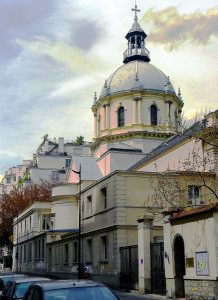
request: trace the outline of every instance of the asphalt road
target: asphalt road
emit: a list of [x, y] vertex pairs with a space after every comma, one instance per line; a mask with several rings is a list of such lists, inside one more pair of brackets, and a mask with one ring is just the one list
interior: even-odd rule
[[135, 294], [119, 291], [114, 291], [114, 292], [120, 299], [121, 300], [144, 300], [142, 299], [151, 300], [165, 300], [170, 298], [168, 298], [163, 296], [155, 295], [145, 295]]

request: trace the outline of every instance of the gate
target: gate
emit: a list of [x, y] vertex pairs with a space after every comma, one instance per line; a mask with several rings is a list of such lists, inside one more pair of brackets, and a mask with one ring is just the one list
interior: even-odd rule
[[121, 247], [120, 250], [121, 265], [120, 280], [120, 288], [125, 289], [137, 289], [138, 287], [138, 246], [129, 246], [125, 247]]
[[166, 291], [166, 281], [165, 276], [164, 257], [164, 244], [165, 243], [162, 242], [158, 243], [151, 243], [151, 289], [152, 293], [161, 294], [161, 295], [165, 295]]

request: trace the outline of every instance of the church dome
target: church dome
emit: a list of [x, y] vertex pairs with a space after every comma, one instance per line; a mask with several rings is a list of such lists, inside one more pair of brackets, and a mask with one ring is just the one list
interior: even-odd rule
[[156, 91], [164, 92], [167, 90], [175, 95], [175, 91], [167, 76], [161, 71], [150, 63], [142, 61], [135, 60], [127, 63], [123, 65], [114, 72], [106, 81], [101, 91], [100, 98], [105, 96], [109, 94], [111, 95], [126, 92], [133, 90]]

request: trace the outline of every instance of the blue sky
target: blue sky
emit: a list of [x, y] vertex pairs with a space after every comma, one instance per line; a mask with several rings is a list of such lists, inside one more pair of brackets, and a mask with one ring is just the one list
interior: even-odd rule
[[[117, 1], [87, 0], [0, 0], [0, 39], [1, 43], [0, 54], [0, 122], [1, 126], [0, 175], [9, 167], [22, 163], [22, 159], [30, 159], [41, 141], [42, 136], [48, 133], [51, 138], [62, 136], [68, 140], [75, 140], [76, 136], [83, 135], [85, 139], [91, 141], [93, 132], [93, 120], [91, 109], [95, 90], [99, 94], [106, 78], [122, 64], [122, 55], [126, 48], [126, 41], [124, 37], [134, 21], [131, 9], [134, 5], [134, 0]], [[192, 119], [196, 112], [200, 113], [204, 112], [205, 108], [213, 110], [217, 108], [216, 97], [218, 92], [216, 84], [217, 80], [217, 12], [216, 1], [194, 0], [190, 1], [174, 0], [162, 1], [138, 0], [138, 7], [142, 10], [139, 14], [139, 21], [148, 36], [146, 46], [151, 54], [151, 62], [169, 76], [176, 90], [181, 87], [184, 103], [184, 112], [188, 119]]]

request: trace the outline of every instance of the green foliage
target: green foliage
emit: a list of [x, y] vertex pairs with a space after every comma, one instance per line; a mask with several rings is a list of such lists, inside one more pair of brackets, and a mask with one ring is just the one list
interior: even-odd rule
[[84, 143], [84, 137], [82, 136], [80, 136], [76, 138], [76, 143], [74, 144], [79, 145], [83, 145]]
[[45, 134], [42, 138], [43, 140], [39, 146], [40, 147], [43, 145], [48, 138], [48, 134]]

